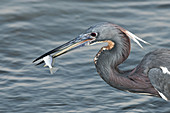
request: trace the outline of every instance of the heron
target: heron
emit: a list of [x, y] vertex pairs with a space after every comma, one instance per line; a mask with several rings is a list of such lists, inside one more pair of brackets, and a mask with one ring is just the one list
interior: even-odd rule
[[144, 47], [139, 43], [142, 42], [146, 44], [150, 44], [149, 43], [138, 37], [129, 31], [117, 25], [110, 22], [102, 22], [91, 26], [82, 33], [75, 38], [60, 46], [42, 55], [33, 61], [34, 62], [40, 61], [38, 65], [44, 62], [39, 60], [48, 55], [52, 55], [53, 58], [57, 57], [75, 49], [79, 48], [83, 46], [86, 46], [98, 43], [107, 43], [107, 45], [102, 47], [99, 51], [94, 58], [94, 63], [97, 71], [100, 76], [105, 82], [111, 86], [120, 90], [126, 91], [134, 93], [145, 94], [162, 98], [168, 101], [170, 100], [170, 49], [157, 49], [146, 54], [137, 66], [132, 69], [128, 70], [121, 70], [118, 66], [122, 63], [127, 59], [130, 53], [131, 48], [131, 44], [130, 40], [132, 40], [138, 44], [142, 48]]

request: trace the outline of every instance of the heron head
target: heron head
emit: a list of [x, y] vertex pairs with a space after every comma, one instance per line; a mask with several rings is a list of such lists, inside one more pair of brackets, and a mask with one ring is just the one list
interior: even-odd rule
[[[101, 23], [94, 25], [89, 28], [83, 33], [78, 36], [74, 39], [52, 50], [44, 54], [33, 61], [34, 62], [38, 61], [39, 60], [48, 55], [52, 55], [53, 58], [57, 57], [63, 54], [80, 47], [94, 44], [98, 43], [102, 43], [107, 42], [108, 44], [108, 46], [105, 46], [104, 50], [105, 49], [110, 49], [114, 48], [115, 44], [115, 42], [118, 43], [122, 43], [122, 41], [123, 41], [121, 36], [126, 36], [127, 40], [124, 41], [128, 41], [130, 39], [127, 37], [132, 37], [137, 44], [142, 47], [138, 41], [137, 41], [136, 37], [130, 35], [134, 35], [124, 29], [116, 25], [111, 23], [105, 22], [106, 23]], [[38, 65], [44, 62], [42, 60]], [[139, 40], [144, 42], [146, 42], [141, 39]]]

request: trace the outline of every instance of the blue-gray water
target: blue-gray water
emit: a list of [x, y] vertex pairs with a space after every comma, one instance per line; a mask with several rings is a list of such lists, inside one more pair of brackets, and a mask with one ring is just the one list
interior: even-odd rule
[[123, 112], [132, 113], [170, 113], [170, 103], [158, 98], [125, 92], [112, 88], [103, 81], [97, 73], [93, 62], [93, 58], [98, 51], [103, 45], [98, 45], [81, 48], [60, 57], [56, 58], [56, 66], [58, 70], [54, 75], [50, 75], [48, 68], [41, 66], [36, 67], [31, 63], [35, 58], [52, 49], [75, 37], [91, 25], [100, 22], [108, 21], [117, 24], [134, 33], [138, 36], [151, 43], [151, 46], [145, 45], [143, 50], [132, 41], [132, 51], [128, 60], [120, 67], [123, 69], [131, 69], [137, 65], [146, 53], [157, 48], [170, 48], [170, 0], [164, 0], [106, 0], [102, 2], [97, 0], [25, 0], [1, 0], [0, 3], [0, 113], [40, 113], [44, 112], [51, 113], [86, 113], [90, 112], [99, 113], [125, 113]]

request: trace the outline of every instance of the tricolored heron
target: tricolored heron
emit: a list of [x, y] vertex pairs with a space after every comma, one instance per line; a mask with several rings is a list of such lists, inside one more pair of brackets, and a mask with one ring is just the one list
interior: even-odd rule
[[[104, 23], [99, 23], [89, 28], [83, 33], [81, 34], [76, 38], [50, 51], [44, 54], [33, 61], [34, 62], [38, 61], [39, 60], [48, 55], [49, 55], [53, 54], [53, 58], [57, 57], [72, 50], [80, 47], [97, 43], [104, 43], [104, 42], [108, 43], [108, 45], [101, 48], [99, 52], [95, 55], [94, 61], [96, 68], [97, 71], [103, 80], [111, 86], [118, 89], [135, 93], [141, 93], [149, 94], [149, 95], [161, 97], [166, 100], [170, 100], [170, 49], [158, 49], [149, 53], [145, 55], [143, 59], [138, 66], [133, 69], [127, 71], [123, 71], [118, 68], [118, 64], [119, 65], [129, 57], [131, 45], [130, 44], [130, 39], [134, 40], [138, 45], [142, 47], [139, 41], [142, 41], [143, 43], [147, 43], [147, 42], [139, 38], [130, 32], [117, 25], [107, 22]], [[36, 65], [38, 65], [44, 62], [42, 60], [41, 62]]]

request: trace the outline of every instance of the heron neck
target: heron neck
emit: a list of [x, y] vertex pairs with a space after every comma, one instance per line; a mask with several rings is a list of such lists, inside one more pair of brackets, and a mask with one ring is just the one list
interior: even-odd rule
[[[110, 50], [103, 50], [101, 49], [96, 56], [98, 55], [98, 59], [96, 63], [95, 64], [97, 71], [102, 78], [108, 83], [110, 82], [110, 76], [117, 75], [121, 75], [125, 73], [126, 72], [121, 71], [118, 69], [118, 65], [120, 64], [128, 58], [130, 51], [130, 43], [126, 44], [116, 44], [115, 47]], [[124, 45], [125, 47], [121, 46]], [[125, 48], [127, 49], [124, 49]]]
[[[142, 75], [145, 73], [141, 73], [142, 70], [138, 70], [138, 68], [137, 67], [131, 70], [125, 71], [119, 70], [117, 66], [127, 59], [130, 51], [130, 48], [126, 49], [126, 51], [125, 51], [121, 53], [121, 52], [117, 50], [118, 47], [114, 49], [109, 51], [102, 51], [99, 56], [98, 59], [98, 60], [95, 64], [97, 71], [103, 80], [107, 83], [113, 87], [114, 87], [121, 90], [127, 90], [131, 92], [146, 93], [152, 94], [154, 95], [158, 95], [156, 90], [153, 87], [149, 81], [149, 79], [146, 75]], [[122, 49], [121, 51], [123, 51]]]

